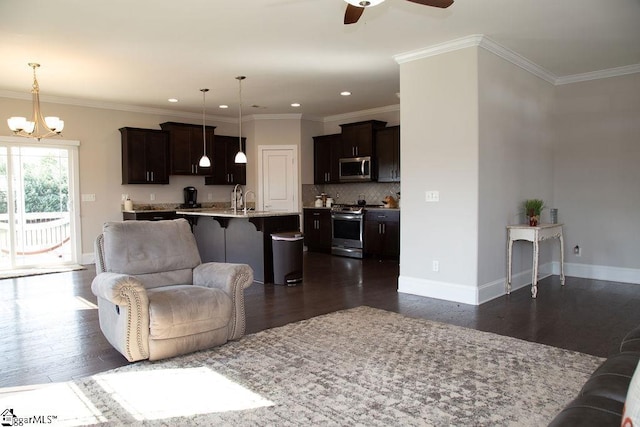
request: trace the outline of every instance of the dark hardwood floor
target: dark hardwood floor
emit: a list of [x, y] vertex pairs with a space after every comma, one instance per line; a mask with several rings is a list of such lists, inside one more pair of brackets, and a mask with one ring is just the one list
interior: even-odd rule
[[[491, 332], [604, 357], [617, 351], [618, 344], [626, 332], [640, 323], [640, 285], [580, 279], [568, 277], [565, 286], [561, 287], [557, 275], [541, 281], [537, 300], [531, 299], [529, 288], [524, 288], [479, 306], [474, 306], [397, 293], [398, 263], [389, 261], [358, 260], [314, 253], [304, 253], [304, 283], [296, 287], [255, 284], [246, 290], [247, 334], [342, 309], [366, 305], [418, 317]], [[92, 374], [127, 364], [126, 360], [107, 343], [99, 329], [96, 300], [89, 287], [96, 272], [92, 265], [87, 270], [21, 278], [0, 280], [0, 388], [67, 380]]]

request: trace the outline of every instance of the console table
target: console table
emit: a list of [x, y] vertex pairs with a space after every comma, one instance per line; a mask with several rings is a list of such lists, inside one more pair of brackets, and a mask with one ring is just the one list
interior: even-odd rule
[[508, 268], [506, 288], [507, 294], [510, 294], [512, 281], [512, 252], [513, 242], [519, 240], [529, 241], [533, 243], [533, 259], [532, 286], [531, 290], [532, 298], [536, 298], [537, 294], [537, 283], [539, 255], [539, 242], [545, 240], [555, 238], [559, 239], [560, 245], [560, 281], [563, 286], [565, 281], [564, 270], [564, 246], [562, 224], [541, 224], [537, 226], [519, 225], [511, 225], [507, 226], [507, 260]]

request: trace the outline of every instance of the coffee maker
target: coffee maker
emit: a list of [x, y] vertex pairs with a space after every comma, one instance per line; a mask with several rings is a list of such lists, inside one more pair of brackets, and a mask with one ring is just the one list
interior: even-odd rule
[[190, 186], [183, 189], [184, 197], [184, 204], [180, 208], [200, 208], [201, 204], [197, 203], [197, 190], [194, 186]]

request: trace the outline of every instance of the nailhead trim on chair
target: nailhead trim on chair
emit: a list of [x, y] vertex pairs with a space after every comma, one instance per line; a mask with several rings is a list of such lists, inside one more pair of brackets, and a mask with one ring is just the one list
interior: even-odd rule
[[141, 335], [141, 327], [142, 323], [141, 314], [142, 309], [140, 300], [137, 294], [137, 292], [130, 287], [123, 287], [120, 292], [121, 296], [127, 299], [129, 309], [129, 313], [127, 321], [128, 325], [127, 329], [126, 350], [130, 359], [133, 359], [130, 348], [130, 340], [131, 322], [132, 294], [135, 299], [135, 303], [137, 319], [136, 326], [136, 336], [140, 354], [142, 355], [144, 359], [149, 359], [149, 354], [145, 351]]

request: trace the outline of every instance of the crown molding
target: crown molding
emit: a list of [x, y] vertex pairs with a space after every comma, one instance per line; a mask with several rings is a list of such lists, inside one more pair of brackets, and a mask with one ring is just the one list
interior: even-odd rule
[[557, 78], [554, 74], [541, 67], [519, 54], [499, 44], [486, 36], [482, 36], [479, 43], [479, 46], [490, 52], [527, 71], [532, 74], [548, 82], [555, 85]]
[[398, 104], [387, 106], [353, 112], [338, 115], [330, 116], [326, 116], [322, 121], [325, 123], [329, 122], [346, 120], [355, 119], [366, 116], [370, 116], [372, 115], [393, 112], [400, 112], [400, 105]]
[[640, 63], [631, 65], [608, 69], [585, 73], [571, 75], [557, 78], [555, 84], [557, 85], [561, 85], [586, 81], [614, 77], [636, 73], [640, 73]]
[[640, 72], [640, 64], [636, 64], [598, 71], [565, 76], [559, 77], [517, 53], [499, 44], [487, 36], [476, 34], [433, 45], [429, 47], [395, 55], [393, 58], [399, 64], [405, 63], [438, 55], [470, 47], [479, 46], [538, 77], [554, 85], [559, 85], [631, 74]]

